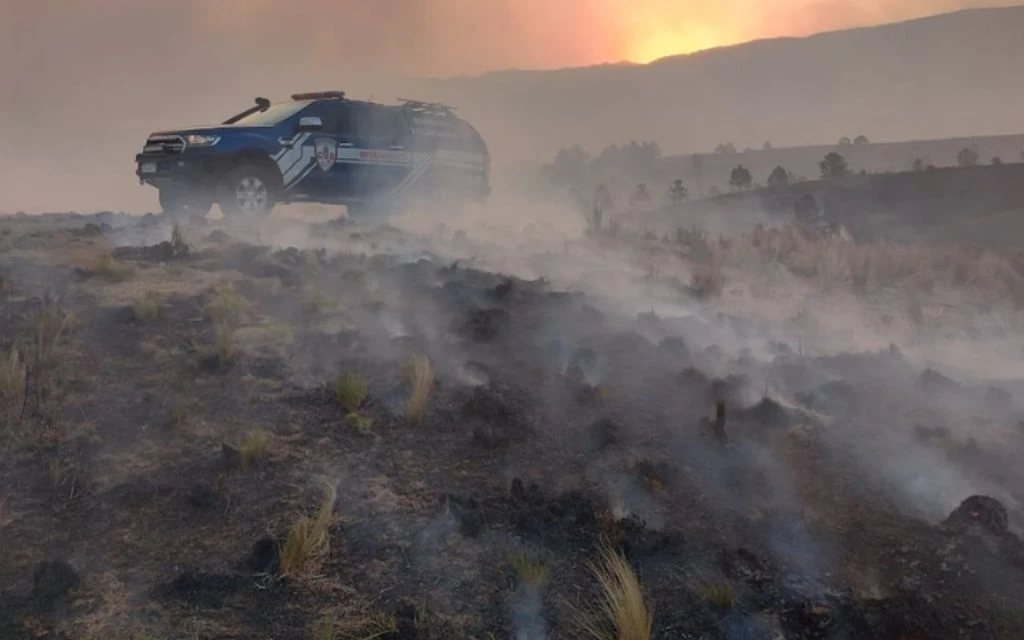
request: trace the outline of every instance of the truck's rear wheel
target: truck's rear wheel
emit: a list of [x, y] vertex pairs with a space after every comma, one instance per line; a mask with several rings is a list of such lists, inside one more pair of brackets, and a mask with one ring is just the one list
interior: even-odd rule
[[262, 218], [268, 216], [274, 208], [278, 191], [278, 176], [268, 168], [247, 164], [235, 168], [228, 173], [222, 182], [218, 201], [224, 216], [237, 217]]
[[159, 203], [164, 214], [173, 217], [197, 219], [205, 218], [211, 209], [214, 202], [213, 196], [206, 190], [199, 188], [192, 188], [177, 186], [167, 186], [159, 190]]

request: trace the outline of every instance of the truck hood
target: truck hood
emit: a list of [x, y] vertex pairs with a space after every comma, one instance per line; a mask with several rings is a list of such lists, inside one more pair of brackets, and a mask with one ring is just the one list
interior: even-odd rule
[[265, 134], [270, 127], [252, 126], [218, 125], [210, 125], [206, 126], [196, 126], [156, 131], [150, 135], [179, 135], [184, 136], [194, 134], [220, 136], [226, 135], [253, 134]]

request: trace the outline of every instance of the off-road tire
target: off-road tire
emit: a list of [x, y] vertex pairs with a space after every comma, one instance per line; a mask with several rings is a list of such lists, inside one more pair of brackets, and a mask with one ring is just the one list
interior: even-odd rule
[[280, 189], [280, 177], [276, 171], [270, 168], [254, 164], [244, 164], [231, 169], [221, 181], [218, 198], [218, 203], [225, 217], [240, 219], [245, 218], [259, 219], [268, 217], [274, 208]]

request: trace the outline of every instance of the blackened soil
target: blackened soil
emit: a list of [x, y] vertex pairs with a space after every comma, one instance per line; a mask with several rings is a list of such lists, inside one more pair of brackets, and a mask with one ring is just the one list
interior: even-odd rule
[[[397, 628], [381, 638], [516, 638], [518, 629], [507, 608], [516, 582], [509, 558], [523, 549], [543, 552], [552, 562], [539, 613], [553, 637], [576, 638], [569, 607], [597, 601], [600, 590], [588, 567], [605, 545], [621, 552], [634, 568], [654, 608], [654, 639], [1023, 638], [1024, 555], [1013, 524], [1022, 514], [1009, 496], [1024, 495], [1017, 440], [996, 448], [980, 437], [972, 446], [934, 404], [951, 393], [965, 413], [998, 424], [1016, 425], [1013, 398], [915, 368], [894, 352], [806, 358], [776, 344], [777, 361], [765, 364], [695, 340], [695, 332], [651, 314], [622, 318], [582, 294], [428, 258], [409, 262], [386, 252], [403, 237], [389, 228], [355, 237], [339, 226], [339, 243], [378, 244], [379, 254], [261, 248], [208, 228], [190, 235], [187, 255], [160, 245], [118, 251], [118, 260], [147, 263], [123, 283], [74, 279], [71, 266], [52, 266], [68, 247], [89, 246], [126, 225], [114, 217], [89, 232], [11, 232], [20, 257], [0, 257], [0, 274], [15, 280], [13, 294], [0, 297], [0, 335], [32, 337], [39, 310], [59, 306], [77, 320], [59, 340], [53, 363], [30, 362], [26, 406], [3, 405], [17, 430], [0, 431], [0, 637], [113, 637], [139, 627], [151, 637], [178, 637], [186, 620], [205, 638], [309, 639], [315, 622], [334, 615], [343, 626], [383, 615]], [[309, 576], [284, 578], [279, 550], [296, 520], [316, 514], [327, 484], [337, 492], [325, 553]], [[230, 282], [247, 305], [231, 327], [228, 363], [201, 358], [221, 335], [205, 311], [222, 282]], [[423, 415], [410, 420], [410, 356], [427, 355], [434, 375]], [[358, 373], [368, 393], [354, 412], [340, 407], [333, 387], [340, 373]], [[129, 314], [132, 299], [150, 288], [169, 293], [158, 319], [142, 323]], [[937, 466], [969, 487], [992, 489], [955, 496], [918, 490]], [[757, 330], [733, 317], [721, 324], [740, 336]], [[51, 299], [36, 288], [42, 273], [60, 296]], [[781, 390], [779, 398], [763, 392], [768, 378]]]

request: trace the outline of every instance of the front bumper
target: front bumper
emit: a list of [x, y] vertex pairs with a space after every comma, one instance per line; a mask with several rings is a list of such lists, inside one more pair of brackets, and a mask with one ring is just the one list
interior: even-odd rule
[[208, 186], [214, 183], [217, 173], [217, 163], [214, 157], [190, 151], [182, 154], [137, 154], [135, 158], [136, 168], [135, 173], [141, 184], [149, 184], [158, 188], [173, 184], [197, 185]]

